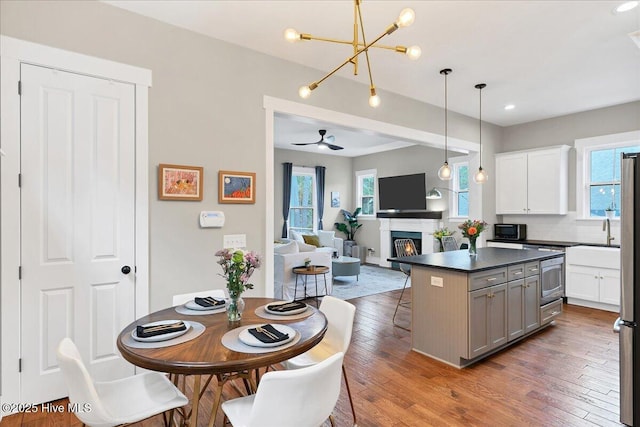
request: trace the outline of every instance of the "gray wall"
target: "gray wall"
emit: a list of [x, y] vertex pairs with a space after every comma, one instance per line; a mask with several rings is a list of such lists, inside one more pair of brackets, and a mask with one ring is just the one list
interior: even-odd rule
[[[304, 166], [309, 167], [326, 166], [325, 185], [325, 199], [323, 224], [325, 230], [334, 230], [334, 225], [336, 221], [342, 222], [341, 209], [352, 210], [352, 182], [353, 178], [352, 167], [352, 159], [348, 157], [335, 156], [323, 154], [313, 154], [295, 150], [275, 149], [274, 162], [274, 235], [276, 239], [281, 236], [283, 224], [282, 207], [283, 193], [282, 189], [283, 175], [283, 162], [290, 162], [295, 166]], [[331, 191], [338, 191], [340, 195], [340, 208], [331, 208]], [[343, 234], [337, 232], [335, 236], [344, 238]]]
[[[575, 139], [585, 138], [631, 131], [640, 129], [640, 101], [548, 119], [503, 128], [502, 141], [499, 152], [505, 152], [565, 144], [573, 147]], [[576, 156], [575, 149], [571, 149], [569, 157], [569, 211], [576, 211]]]
[[[213, 254], [222, 244], [222, 234], [246, 233], [248, 247], [264, 253], [266, 228], [264, 217], [266, 198], [274, 196], [265, 194], [265, 114], [262, 105], [264, 95], [300, 102], [296, 89], [302, 84], [319, 78], [323, 73], [204, 36], [95, 1], [1, 1], [0, 6], [0, 33], [8, 36], [150, 69], [153, 73], [153, 86], [149, 91], [150, 241], [150, 308], [154, 310], [169, 305], [173, 294], [225, 286]], [[380, 90], [384, 103], [374, 110], [367, 103], [368, 86], [334, 76], [306, 102], [311, 105], [435, 133], [442, 131], [442, 109]], [[160, 162], [204, 166], [204, 198], [202, 202], [158, 201], [156, 195], [157, 166]], [[255, 205], [217, 205], [217, 171], [221, 169], [257, 172], [257, 196]], [[450, 136], [470, 140], [476, 140], [476, 120], [451, 114]], [[224, 210], [227, 219], [224, 229], [199, 229], [197, 219], [200, 210]], [[265, 279], [261, 270], [255, 274], [256, 288], [252, 294], [263, 294]], [[470, 100], [476, 95], [471, 87]]]

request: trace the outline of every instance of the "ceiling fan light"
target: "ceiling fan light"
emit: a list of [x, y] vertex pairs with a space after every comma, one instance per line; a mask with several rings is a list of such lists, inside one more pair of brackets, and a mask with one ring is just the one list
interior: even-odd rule
[[478, 184], [483, 184], [487, 182], [488, 180], [488, 176], [486, 172], [484, 171], [482, 167], [479, 167], [478, 171], [474, 176], [474, 181]]
[[318, 149], [322, 149], [323, 150], [328, 148], [328, 145], [324, 142], [320, 142], [318, 145]]
[[451, 180], [452, 178], [452, 172], [448, 162], [446, 162], [439, 168], [438, 173], [438, 175], [439, 179], [444, 180]]
[[416, 45], [417, 46], [411, 46], [406, 50], [405, 54], [412, 60], [416, 60], [420, 58], [421, 54], [421, 49], [420, 47]]
[[399, 16], [395, 24], [399, 27], [405, 27], [409, 26], [414, 23], [415, 19], [415, 12], [410, 8], [406, 8], [401, 11]]
[[295, 29], [291, 28], [287, 28], [284, 32], [284, 36], [286, 40], [292, 43], [293, 43], [300, 40], [300, 35]]

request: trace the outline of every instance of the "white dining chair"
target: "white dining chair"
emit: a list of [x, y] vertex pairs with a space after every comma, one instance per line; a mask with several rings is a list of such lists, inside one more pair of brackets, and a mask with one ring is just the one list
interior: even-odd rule
[[223, 403], [221, 407], [231, 424], [235, 427], [319, 427], [328, 417], [333, 427], [334, 421], [331, 415], [339, 397], [341, 382], [341, 367], [343, 363], [344, 353], [338, 352], [316, 364], [302, 369], [273, 371], [265, 373], [262, 377], [255, 394], [230, 400]]
[[178, 294], [173, 296], [173, 300], [172, 302], [173, 306], [181, 305], [192, 300], [196, 297], [205, 297], [210, 296], [216, 298], [226, 298], [225, 290], [219, 289], [213, 289], [215, 290], [202, 291], [184, 294]]
[[[411, 300], [403, 301], [403, 296], [407, 286], [408, 281], [411, 275], [411, 264], [399, 263], [399, 268], [406, 276], [403, 288], [397, 302], [392, 321], [395, 326], [405, 330], [410, 331], [410, 329], [397, 323], [396, 318], [399, 307], [411, 307]], [[396, 257], [400, 258], [408, 256], [418, 255], [413, 239], [395, 239], [394, 244], [396, 251]]]
[[[330, 296], [324, 296], [320, 305], [319, 310], [326, 316], [328, 324], [327, 330], [321, 342], [308, 351], [300, 355], [286, 361], [282, 364], [288, 369], [298, 369], [316, 364], [339, 352], [346, 353], [350, 345], [356, 309], [354, 305], [346, 301]], [[356, 413], [348, 381], [346, 370], [343, 365], [342, 370], [352, 412], [354, 427], [356, 424]]]
[[158, 414], [186, 405], [189, 400], [168, 379], [165, 375], [155, 372], [149, 372], [109, 382], [94, 382], [84, 364], [77, 348], [70, 338], [64, 338], [57, 347], [57, 358], [69, 392], [69, 400], [71, 404], [88, 410], [75, 412], [76, 417], [83, 423], [92, 427], [108, 427], [137, 422]]

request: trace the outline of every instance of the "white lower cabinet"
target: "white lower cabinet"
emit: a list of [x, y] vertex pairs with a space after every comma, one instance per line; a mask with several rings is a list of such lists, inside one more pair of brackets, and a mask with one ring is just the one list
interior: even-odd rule
[[577, 265], [567, 265], [567, 277], [566, 296], [569, 298], [575, 298], [587, 301], [597, 302], [614, 305], [619, 308], [620, 300], [620, 270], [588, 267]]
[[579, 305], [616, 312], [619, 311], [620, 299], [620, 285], [619, 248], [591, 248], [580, 246], [567, 249], [566, 282], [565, 293], [569, 304]]

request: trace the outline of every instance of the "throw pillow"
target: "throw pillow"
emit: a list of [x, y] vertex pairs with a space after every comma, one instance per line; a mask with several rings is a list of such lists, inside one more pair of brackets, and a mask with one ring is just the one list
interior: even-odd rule
[[298, 243], [298, 242], [292, 240], [292, 241], [282, 245], [277, 245], [274, 249], [274, 253], [277, 254], [290, 254], [297, 253], [299, 252]]
[[316, 251], [317, 247], [316, 246], [296, 241], [297, 244], [299, 249], [299, 252], [312, 252]]
[[290, 235], [291, 239], [299, 242], [304, 243], [303, 234], [294, 230], [290, 230]]
[[318, 233], [319, 241], [321, 246], [324, 247], [333, 247], [334, 243], [333, 241], [335, 237], [335, 231], [331, 231], [319, 230]]
[[316, 235], [303, 235], [304, 242], [307, 244], [313, 245], [317, 247], [320, 247], [321, 245], [319, 239], [320, 238]]

